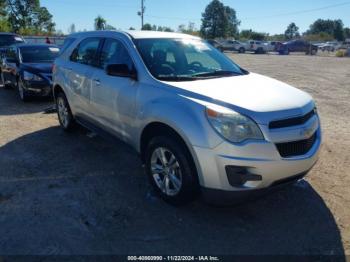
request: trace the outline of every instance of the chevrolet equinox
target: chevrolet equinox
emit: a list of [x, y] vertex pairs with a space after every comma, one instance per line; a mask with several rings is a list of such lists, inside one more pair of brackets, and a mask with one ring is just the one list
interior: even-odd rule
[[122, 140], [133, 147], [141, 155], [149, 181], [161, 198], [174, 205], [184, 204], [194, 199], [200, 192], [209, 201], [228, 203], [238, 198], [257, 194], [302, 179], [316, 162], [321, 142], [321, 131], [319, 117], [312, 97], [306, 93], [279, 81], [247, 71], [200, 38], [183, 34], [145, 31], [120, 32], [116, 31], [98, 31], [73, 34], [67, 38], [53, 69], [54, 93], [60, 125], [68, 132], [78, 123], [102, 134], [109, 134]]

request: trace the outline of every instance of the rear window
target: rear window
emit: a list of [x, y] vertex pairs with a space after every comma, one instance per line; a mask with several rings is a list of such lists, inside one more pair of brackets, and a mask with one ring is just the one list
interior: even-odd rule
[[22, 46], [24, 47], [20, 47], [20, 52], [22, 59], [23, 63], [50, 63], [54, 61], [58, 56], [59, 52], [60, 51], [58, 47], [54, 46]]
[[24, 41], [20, 36], [14, 35], [0, 35], [0, 47], [5, 47], [10, 46], [17, 43], [24, 43]]

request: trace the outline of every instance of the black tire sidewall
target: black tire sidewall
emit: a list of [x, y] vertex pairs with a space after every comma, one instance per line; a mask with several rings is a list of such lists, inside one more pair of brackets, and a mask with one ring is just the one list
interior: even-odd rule
[[[21, 100], [21, 101], [25, 102], [29, 101], [29, 99], [28, 95], [27, 95], [25, 90], [23, 86], [23, 82], [22, 84], [21, 80], [22, 82], [21, 78], [18, 78], [17, 83], [17, 87], [18, 95]], [[23, 92], [23, 97], [21, 97], [20, 92], [20, 86], [22, 86]]]
[[[197, 173], [195, 167], [187, 149], [186, 149], [184, 145], [172, 137], [159, 136], [152, 139], [148, 144], [145, 155], [145, 166], [147, 175], [150, 182], [152, 186], [155, 191], [162, 199], [171, 204], [177, 206], [187, 204], [195, 199], [199, 192], [199, 186]], [[182, 175], [182, 183], [180, 191], [177, 195], [173, 196], [169, 196], [163, 193], [154, 180], [151, 170], [151, 160], [152, 154], [156, 148], [160, 147], [164, 147], [171, 151], [174, 155], [179, 163]]]
[[[75, 124], [74, 118], [71, 111], [68, 101], [64, 93], [62, 92], [61, 92], [57, 94], [56, 103], [57, 116], [61, 127], [66, 131], [70, 131], [74, 128]], [[69, 121], [67, 126], [64, 126], [59, 115], [58, 106], [58, 101], [59, 99], [63, 99], [68, 109]]]

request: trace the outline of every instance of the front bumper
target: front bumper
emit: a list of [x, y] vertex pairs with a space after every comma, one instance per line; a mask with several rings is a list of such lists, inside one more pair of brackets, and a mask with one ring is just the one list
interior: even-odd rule
[[47, 81], [39, 81], [41, 82], [35, 81], [27, 81], [23, 80], [23, 84], [27, 95], [31, 96], [42, 97], [48, 97], [52, 96], [53, 92], [52, 91], [52, 86], [51, 82]]
[[[318, 118], [309, 121], [306, 125], [314, 125], [313, 121], [317, 121], [315, 128], [316, 139], [312, 147], [306, 154], [294, 157], [285, 158], [281, 157], [276, 146], [277, 141], [283, 140], [282, 134], [286, 134], [286, 141], [298, 133], [294, 130], [286, 130], [272, 135], [265, 141], [256, 142], [252, 141], [241, 145], [234, 145], [225, 141], [215, 148], [212, 149], [199, 147], [194, 147], [199, 171], [199, 177], [203, 192], [206, 198], [211, 198], [219, 195], [222, 200], [235, 199], [240, 196], [244, 197], [268, 192], [283, 184], [300, 179], [306, 175], [307, 173], [317, 162], [322, 139], [321, 129]], [[233, 184], [229, 176], [227, 167], [239, 168], [244, 169], [245, 173], [239, 174], [243, 177], [248, 174], [249, 178], [240, 185]]]

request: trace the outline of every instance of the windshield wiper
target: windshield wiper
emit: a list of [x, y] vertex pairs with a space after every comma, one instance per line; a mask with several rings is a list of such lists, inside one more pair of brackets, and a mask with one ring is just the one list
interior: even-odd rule
[[174, 81], [178, 82], [183, 81], [194, 81], [199, 79], [197, 79], [192, 77], [184, 76], [161, 76], [157, 77], [158, 80], [167, 81]]
[[228, 76], [232, 76], [243, 75], [242, 73], [238, 72], [222, 70], [215, 70], [215, 71], [199, 73], [191, 75], [193, 76], [191, 77], [213, 77]]

